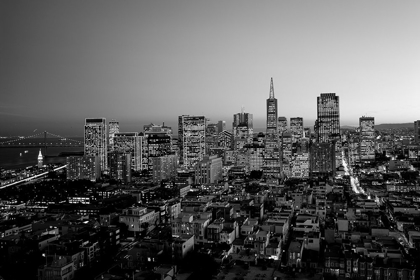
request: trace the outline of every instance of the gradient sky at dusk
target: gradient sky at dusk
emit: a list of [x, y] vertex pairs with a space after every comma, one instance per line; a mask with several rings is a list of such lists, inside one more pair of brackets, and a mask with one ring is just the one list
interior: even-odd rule
[[275, 95], [279, 105], [279, 116], [303, 117], [305, 126], [313, 125], [316, 115], [316, 97], [323, 92], [334, 92], [340, 96], [341, 125], [356, 125], [360, 116], [366, 115], [373, 116], [377, 124], [411, 122], [420, 118], [420, 1], [302, 1], [298, 0], [282, 1], [222, 1], [178, 0], [164, 1], [116, 0], [84, 1], [38, 1], [0, 0], [0, 135], [31, 135], [34, 129], [44, 130], [63, 135], [83, 135], [84, 117], [104, 117], [118, 120], [122, 131], [141, 131], [144, 124], [165, 122], [176, 131], [177, 117], [182, 114], [204, 115], [213, 121], [225, 120], [230, 128], [233, 116], [244, 106], [246, 112], [253, 113], [256, 127], [265, 127], [266, 98], [269, 94], [270, 77], [274, 78]]

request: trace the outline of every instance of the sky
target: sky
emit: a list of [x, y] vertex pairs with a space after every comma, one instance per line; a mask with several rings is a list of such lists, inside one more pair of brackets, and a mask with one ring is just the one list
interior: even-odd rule
[[204, 1], [164, 0], [149, 1], [81, 0], [64, 1], [50, 0], [35, 1], [0, 0], [0, 136], [13, 135], [31, 135], [35, 129], [66, 136], [83, 136], [84, 118], [102, 117], [119, 120], [121, 131], [142, 131], [143, 125], [151, 123], [171, 125], [176, 132], [178, 115], [204, 115], [212, 121], [225, 120], [230, 129], [234, 114], [240, 112], [242, 107], [254, 116], [254, 128], [264, 128], [266, 120], [266, 100], [269, 96], [270, 78], [274, 79], [275, 96], [278, 100], [279, 116], [292, 117], [304, 117], [304, 126], [312, 126], [316, 117], [316, 97], [323, 93], [336, 93], [340, 98], [341, 125], [357, 125], [360, 116], [374, 116], [376, 124], [412, 122], [419, 119], [420, 89], [420, 1], [369, 1], [359, 0], [345, 1], [277, 0], [273, 1], [221, 0]]

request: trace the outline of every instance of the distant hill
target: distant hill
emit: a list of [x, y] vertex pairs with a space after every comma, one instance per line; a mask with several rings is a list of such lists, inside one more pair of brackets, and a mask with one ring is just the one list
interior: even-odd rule
[[375, 129], [378, 130], [393, 129], [397, 129], [408, 128], [412, 129], [414, 128], [414, 124], [412, 123], [401, 123], [397, 124], [383, 124], [375, 125]]
[[339, 128], [346, 130], [354, 130], [357, 128], [353, 126], [342, 126]]
[[[398, 129], [407, 128], [412, 129], [414, 125], [413, 123], [398, 123], [396, 124], [381, 124], [375, 125], [375, 130], [379, 130], [394, 129]], [[346, 130], [354, 130], [358, 127], [352, 126], [341, 126], [341, 129]]]

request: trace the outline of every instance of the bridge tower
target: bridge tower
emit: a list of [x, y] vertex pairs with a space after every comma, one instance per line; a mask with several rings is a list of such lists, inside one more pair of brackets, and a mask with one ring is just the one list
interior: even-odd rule
[[45, 152], [45, 156], [47, 156], [47, 131], [44, 131], [44, 140]]

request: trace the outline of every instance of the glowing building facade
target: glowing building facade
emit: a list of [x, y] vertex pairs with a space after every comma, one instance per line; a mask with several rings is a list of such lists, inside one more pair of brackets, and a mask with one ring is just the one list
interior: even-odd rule
[[107, 170], [107, 148], [108, 138], [106, 122], [106, 118], [85, 118], [84, 135], [84, 156], [98, 156], [100, 164], [101, 171]]
[[66, 158], [67, 168], [67, 175], [66, 173], [67, 180], [79, 180], [83, 179], [93, 181], [95, 181], [100, 178], [101, 173], [100, 158], [97, 156], [84, 156], [82, 157], [72, 156]]
[[178, 143], [180, 151], [180, 163], [186, 168], [191, 168], [198, 162], [202, 160], [205, 154], [205, 147], [206, 125], [206, 118], [203, 116], [192, 116], [185, 115], [179, 116], [178, 123], [178, 135], [179, 139]]
[[280, 117], [278, 117], [278, 132], [280, 139], [281, 137], [281, 135], [287, 131], [288, 121], [287, 123], [287, 118], [282, 116]]
[[142, 167], [141, 162], [142, 164], [142, 152], [141, 139], [137, 132], [132, 132], [120, 133], [122, 132], [114, 134], [114, 147], [113, 151], [120, 153], [127, 154], [131, 154], [131, 168], [136, 171], [140, 171]]
[[108, 135], [109, 143], [108, 141], [109, 147], [108, 145], [110, 151], [111, 149], [112, 151], [114, 142], [114, 137], [115, 133], [119, 133], [119, 122], [115, 120], [111, 120], [108, 125]]
[[303, 118], [297, 117], [295, 118], [291, 118], [290, 121], [290, 129], [292, 136], [292, 140], [293, 142], [297, 142], [298, 141], [304, 137]]
[[116, 180], [121, 181], [125, 183], [130, 183], [131, 181], [131, 154], [129, 153], [120, 153], [115, 151], [108, 153], [108, 160], [110, 172], [109, 171], [110, 177], [110, 178]]
[[273, 79], [271, 78], [270, 88], [270, 92], [269, 97], [266, 102], [266, 110], [267, 121], [266, 126], [265, 145], [264, 164], [263, 168], [264, 176], [267, 178], [279, 178], [281, 169], [280, 152], [279, 144], [278, 127], [277, 120], [278, 122], [278, 109], [277, 100], [274, 96], [274, 92]]
[[339, 102], [339, 97], [334, 93], [322, 93], [317, 99], [317, 119], [315, 125], [316, 142], [321, 143], [333, 143], [336, 154], [335, 157], [336, 162], [335, 166], [339, 166], [342, 162], [341, 147], [340, 121]]
[[360, 140], [359, 152], [360, 156], [360, 160], [365, 161], [371, 161], [375, 160], [375, 137], [374, 122], [374, 118], [372, 117], [362, 117], [360, 118], [359, 118]]
[[340, 125], [339, 102], [339, 97], [334, 94], [336, 93], [322, 93], [317, 99], [317, 111], [316, 132], [317, 142], [322, 143], [332, 142], [336, 140], [340, 137]]

